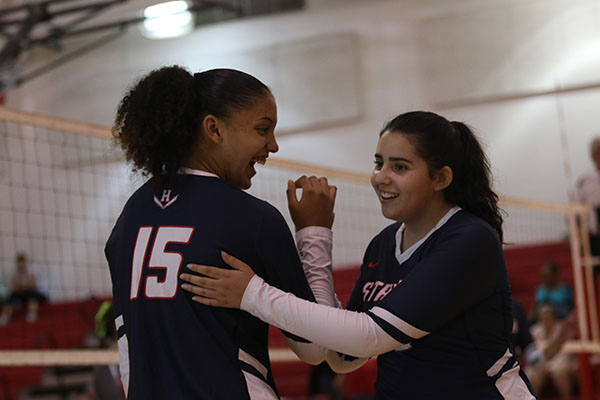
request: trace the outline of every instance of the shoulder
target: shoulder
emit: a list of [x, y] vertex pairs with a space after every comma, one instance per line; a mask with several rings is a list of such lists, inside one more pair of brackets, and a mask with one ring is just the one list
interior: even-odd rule
[[600, 176], [600, 172], [596, 170], [591, 170], [587, 171], [581, 175], [579, 177], [576, 184], [577, 187], [580, 188], [590, 183], [597, 183]]
[[402, 224], [401, 222], [395, 222], [382, 229], [377, 235], [372, 238], [369, 244], [368, 248], [378, 245], [380, 243], [395, 243], [395, 237], [396, 233]]
[[391, 237], [395, 237], [396, 233], [402, 224], [402, 222], [396, 222], [387, 226], [380, 231], [373, 239], [373, 241], [378, 240], [386, 240], [390, 238]]
[[465, 210], [461, 210], [449, 219], [447, 223], [439, 230], [441, 236], [447, 235], [450, 236], [455, 236], [457, 235], [471, 241], [473, 245], [486, 242], [500, 244], [499, 236], [495, 229], [485, 221]]

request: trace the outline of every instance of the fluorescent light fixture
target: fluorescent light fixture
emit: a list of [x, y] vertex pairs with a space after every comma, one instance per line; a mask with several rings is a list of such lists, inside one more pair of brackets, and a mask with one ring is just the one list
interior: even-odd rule
[[186, 1], [178, 0], [158, 4], [148, 7], [144, 11], [144, 15], [145, 19], [141, 28], [142, 34], [147, 37], [153, 39], [157, 39], [172, 38], [184, 35], [190, 33], [194, 27], [194, 19], [192, 14], [189, 10], [189, 5]]

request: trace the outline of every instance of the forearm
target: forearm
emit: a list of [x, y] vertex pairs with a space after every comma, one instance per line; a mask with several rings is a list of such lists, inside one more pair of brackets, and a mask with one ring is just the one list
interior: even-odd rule
[[370, 357], [387, 352], [402, 345], [385, 332], [366, 314], [339, 309], [303, 300], [282, 291], [267, 284], [259, 276], [254, 276], [248, 284], [241, 303], [241, 309], [246, 311], [270, 324], [311, 341], [320, 344], [329, 349], [357, 357]]
[[313, 365], [317, 365], [324, 361], [326, 358], [328, 350], [324, 347], [317, 343], [308, 343], [298, 342], [294, 340], [287, 337], [282, 333], [284, 341], [289, 349], [291, 350], [297, 355], [299, 359], [308, 364]]
[[317, 302], [317, 303], [339, 308], [341, 305], [335, 293], [334, 288], [332, 272], [332, 230], [324, 227], [311, 226], [299, 230], [296, 234], [296, 241], [305, 275]]

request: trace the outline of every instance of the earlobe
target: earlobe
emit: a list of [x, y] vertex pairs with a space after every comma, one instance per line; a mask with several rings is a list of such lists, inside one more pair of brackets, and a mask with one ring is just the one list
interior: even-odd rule
[[219, 127], [220, 123], [219, 119], [213, 115], [209, 114], [210, 115], [205, 116], [202, 122], [202, 126], [203, 130], [209, 139], [213, 142], [217, 144], [221, 143], [223, 140]]
[[453, 171], [449, 166], [445, 166], [437, 171], [435, 179], [436, 183], [436, 190], [443, 190], [447, 188], [452, 183], [453, 177]]

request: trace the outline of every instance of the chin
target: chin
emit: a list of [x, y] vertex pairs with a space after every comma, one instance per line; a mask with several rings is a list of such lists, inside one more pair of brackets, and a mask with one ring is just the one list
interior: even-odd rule
[[393, 211], [395, 210], [389, 210], [384, 207], [382, 207], [382, 214], [385, 218], [396, 221], [402, 221], [402, 219], [400, 215], [396, 212]]
[[244, 181], [240, 182], [241, 183], [237, 185], [240, 189], [245, 190], [249, 189], [251, 186], [251, 182], [249, 179], [248, 181]]

